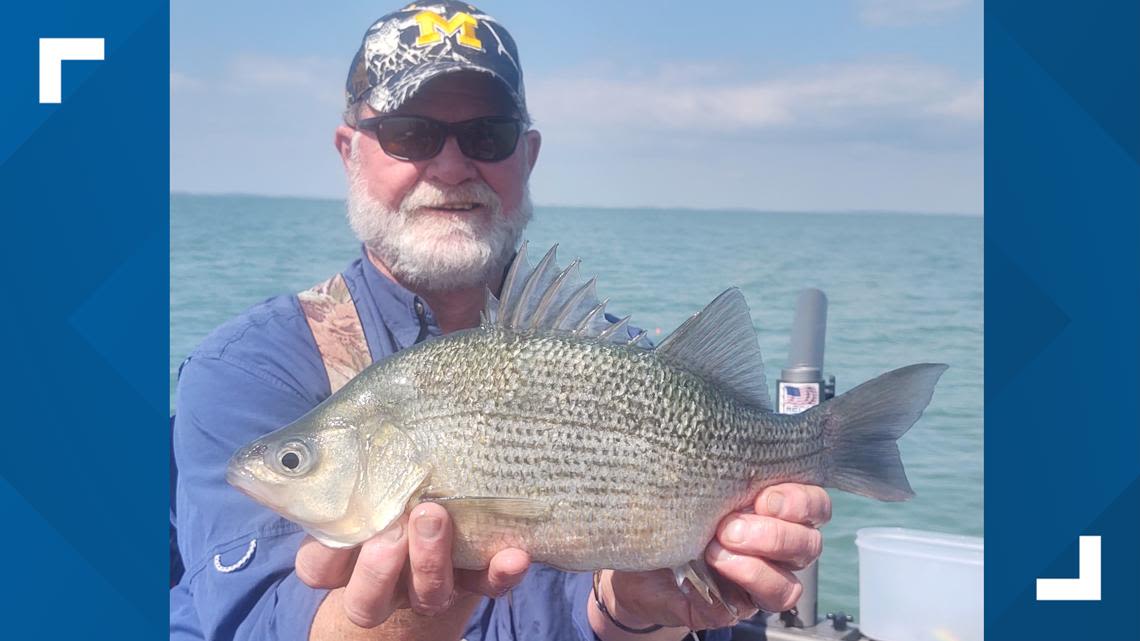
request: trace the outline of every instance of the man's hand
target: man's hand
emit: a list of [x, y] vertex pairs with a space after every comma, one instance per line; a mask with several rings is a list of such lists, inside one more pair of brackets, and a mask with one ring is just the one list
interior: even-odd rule
[[[818, 557], [822, 549], [822, 538], [817, 528], [830, 520], [831, 504], [827, 493], [821, 487], [795, 484], [783, 484], [766, 488], [756, 499], [753, 514], [735, 513], [726, 516], [719, 525], [715, 538], [706, 548], [705, 559], [711, 568], [727, 580], [719, 583], [722, 596], [735, 607], [740, 618], [750, 617], [760, 609], [776, 613], [791, 608], [802, 594], [802, 587], [791, 571], [806, 566]], [[737, 621], [722, 605], [710, 606], [691, 588], [687, 594], [677, 589], [671, 570], [659, 570], [645, 573], [607, 572], [602, 575], [602, 598], [616, 618], [629, 627], [643, 627], [653, 624], [701, 629], [731, 626]]]
[[521, 582], [529, 566], [529, 556], [521, 550], [507, 549], [495, 554], [486, 570], [454, 570], [451, 561], [453, 534], [451, 521], [445, 509], [435, 503], [424, 503], [415, 507], [410, 518], [403, 518], [359, 547], [351, 549], [331, 549], [307, 537], [296, 555], [296, 571], [299, 578], [310, 587], [330, 589], [344, 587], [339, 599], [345, 616], [356, 626], [370, 628], [380, 625], [399, 608], [410, 608], [418, 614], [432, 616], [444, 613], [459, 599], [472, 595], [500, 596]]
[[782, 484], [766, 488], [754, 502], [754, 514], [735, 513], [722, 520], [715, 538], [706, 549], [705, 559], [714, 570], [746, 591], [755, 606], [772, 613], [791, 609], [802, 593], [802, 586], [791, 571], [804, 568], [819, 557], [822, 550], [822, 536], [818, 529], [831, 518], [831, 503], [826, 491], [814, 485]]

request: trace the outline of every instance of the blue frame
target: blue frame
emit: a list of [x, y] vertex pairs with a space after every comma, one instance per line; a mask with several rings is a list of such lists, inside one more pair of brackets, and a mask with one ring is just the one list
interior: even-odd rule
[[[167, 466], [169, 6], [162, 2], [131, 0], [111, 5], [69, 1], [6, 7], [0, 30], [4, 80], [0, 85], [0, 181], [7, 240], [2, 254], [8, 298], [2, 326], [7, 340], [4, 448], [0, 449], [0, 500], [7, 551], [4, 638], [156, 639], [165, 635], [167, 571]], [[1140, 629], [1129, 618], [1140, 601], [1140, 289], [1140, 11], [1136, 4], [1095, 0], [1077, 5], [990, 0], [986, 6], [986, 104], [987, 518], [987, 639], [1140, 639]], [[64, 62], [61, 105], [37, 103], [37, 39], [41, 37], [103, 37], [107, 50], [101, 62]], [[1079, 535], [1100, 535], [1103, 542], [1103, 600], [1096, 602], [1037, 602], [1035, 578], [1076, 576]]]
[[[0, 450], [0, 495], [7, 580], [2, 638], [9, 639], [160, 639], [167, 635], [167, 459], [169, 242], [169, 5], [147, 0], [97, 4], [68, 0], [57, 3], [23, 3], [6, 6], [0, 24], [0, 112], [0, 190], [5, 227], [3, 257], [8, 305], [2, 322], [6, 343], [4, 445]], [[61, 104], [38, 103], [38, 38], [104, 38], [104, 60], [62, 62]]]
[[[986, 4], [985, 33], [986, 117], [985, 220], [986, 244], [986, 637], [991, 641], [1011, 639], [1138, 639], [1140, 630], [1129, 621], [1140, 599], [1140, 414], [1138, 410], [1140, 335], [1140, 98], [1140, 10], [1135, 2], [1025, 3], [992, 0]], [[1037, 601], [1036, 578], [1075, 578], [1078, 574], [1078, 536], [1102, 537], [1102, 601]]]

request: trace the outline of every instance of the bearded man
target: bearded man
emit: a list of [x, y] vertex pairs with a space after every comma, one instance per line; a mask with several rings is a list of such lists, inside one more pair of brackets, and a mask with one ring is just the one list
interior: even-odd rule
[[[184, 573], [171, 591], [171, 638], [276, 640], [375, 639], [529, 639], [677, 640], [694, 630], [712, 629], [705, 638], [728, 639], [735, 616], [675, 587], [670, 570], [640, 573], [602, 571], [595, 589], [591, 574], [572, 574], [531, 562], [524, 550], [506, 549], [495, 555], [486, 571], [454, 570], [451, 564], [452, 528], [446, 509], [422, 502], [390, 528], [352, 550], [327, 548], [225, 484], [225, 462], [239, 447], [302, 416], [368, 364], [421, 341], [477, 325], [487, 288], [496, 293], [532, 212], [527, 183], [539, 153], [542, 137], [530, 126], [515, 42], [500, 24], [470, 5], [448, 1], [408, 7], [379, 19], [367, 32], [348, 73], [345, 121], [333, 138], [349, 178], [348, 220], [363, 244], [361, 257], [325, 283], [299, 295], [274, 297], [215, 330], [184, 363], [180, 371], [173, 444], [178, 473], [173, 514]], [[821, 488], [789, 484], [767, 488], [755, 501], [755, 513], [726, 516], [704, 559], [726, 580], [721, 590], [740, 616], [790, 608], [802, 590], [789, 569], [805, 566], [821, 552], [818, 526], [828, 519], [831, 505]]]

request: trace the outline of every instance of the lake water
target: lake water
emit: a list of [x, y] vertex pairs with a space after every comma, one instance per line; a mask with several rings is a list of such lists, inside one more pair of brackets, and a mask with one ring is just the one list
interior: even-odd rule
[[[856, 529], [869, 526], [897, 526], [983, 536], [983, 219], [972, 217], [863, 213], [836, 214], [594, 209], [538, 207], [527, 236], [537, 254], [558, 241], [562, 263], [580, 255], [584, 274], [597, 273], [599, 293], [612, 299], [610, 310], [629, 315], [657, 341], [729, 286], [740, 286], [750, 305], [772, 385], [786, 359], [796, 295], [804, 287], [820, 287], [830, 299], [824, 370], [836, 376], [839, 393], [890, 369], [917, 362], [942, 362], [950, 364], [923, 419], [899, 443], [916, 499], [892, 505], [833, 491], [834, 519], [825, 528], [825, 549], [820, 568], [820, 613], [838, 610], [857, 612], [857, 558], [854, 540]], [[171, 404], [178, 364], [213, 327], [271, 295], [300, 291], [340, 270], [360, 253], [339, 201], [257, 197], [171, 195]]]

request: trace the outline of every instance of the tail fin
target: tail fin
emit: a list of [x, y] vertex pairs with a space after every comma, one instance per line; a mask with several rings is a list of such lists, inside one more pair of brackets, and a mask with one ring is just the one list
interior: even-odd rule
[[914, 494], [907, 479], [896, 442], [918, 419], [931, 400], [934, 387], [947, 366], [943, 364], [915, 364], [888, 372], [851, 390], [822, 405], [816, 410], [824, 414], [823, 438], [825, 451], [826, 471], [825, 485], [861, 495], [886, 501], [899, 501], [911, 498]]

